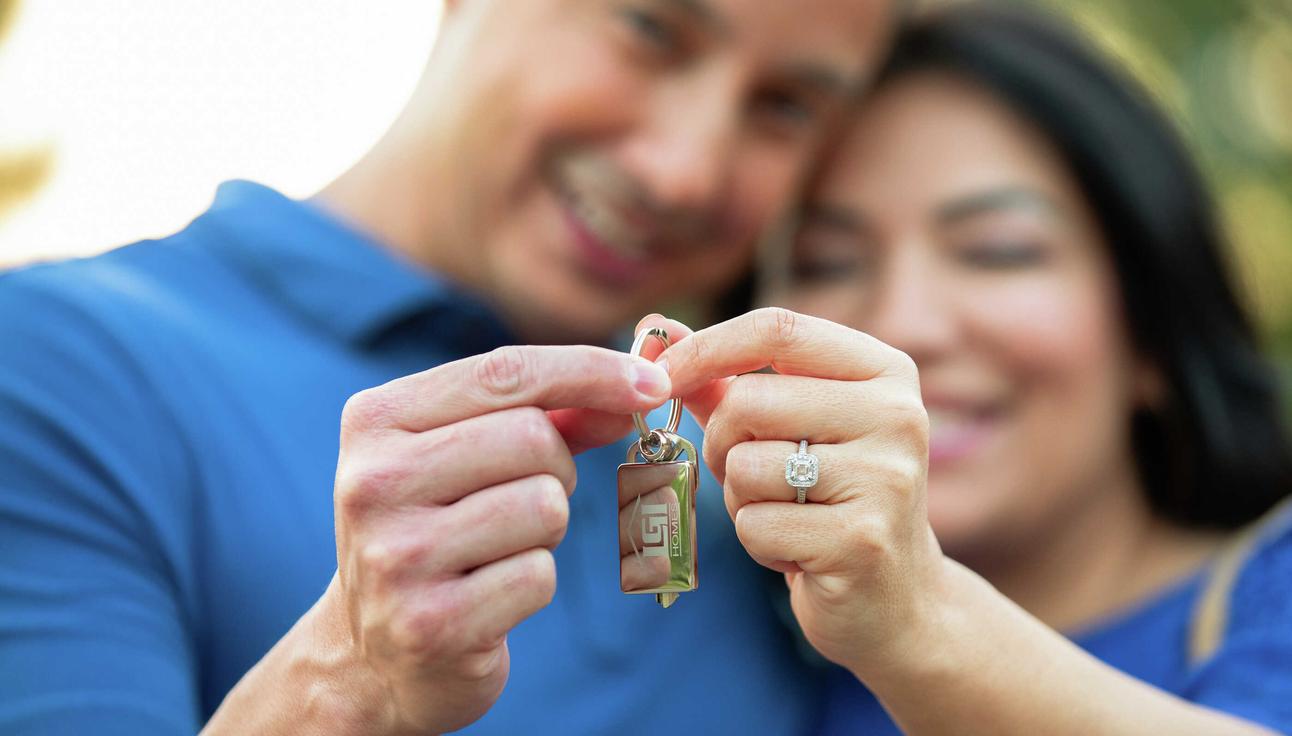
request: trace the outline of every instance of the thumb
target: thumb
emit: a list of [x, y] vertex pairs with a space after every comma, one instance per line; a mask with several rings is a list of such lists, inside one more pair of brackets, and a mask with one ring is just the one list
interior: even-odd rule
[[[708, 383], [683, 397], [685, 407], [692, 413], [702, 429], [706, 428], [710, 416], [725, 395], [732, 378], [722, 378]], [[667, 333], [671, 346], [678, 343], [693, 335], [694, 331], [682, 322], [655, 313], [642, 319], [633, 333], [637, 335], [650, 328], [661, 328]], [[643, 348], [643, 355], [649, 359], [654, 360], [664, 351], [664, 347], [659, 341], [649, 340]], [[667, 362], [659, 363], [667, 372], [668, 368]]]

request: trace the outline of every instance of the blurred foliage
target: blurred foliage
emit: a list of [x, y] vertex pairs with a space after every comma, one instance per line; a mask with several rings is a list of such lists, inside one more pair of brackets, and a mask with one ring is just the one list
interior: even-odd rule
[[[49, 151], [43, 148], [34, 150], [29, 149], [11, 150], [0, 147], [0, 218], [8, 210], [35, 191], [47, 176], [50, 170], [51, 157]], [[2, 42], [16, 15], [18, 0], [0, 0], [0, 42]]]
[[1244, 288], [1282, 365], [1292, 367], [1292, 0], [1031, 0], [1069, 16], [1101, 46], [1130, 69], [1177, 121], [1209, 179], [1233, 243]]

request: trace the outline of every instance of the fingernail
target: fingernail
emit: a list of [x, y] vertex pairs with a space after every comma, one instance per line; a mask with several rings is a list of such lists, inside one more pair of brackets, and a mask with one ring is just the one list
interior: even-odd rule
[[666, 374], [669, 373], [669, 362], [666, 356], [661, 355], [657, 359], [654, 364], [664, 371]]
[[671, 390], [671, 381], [666, 371], [655, 364], [642, 359], [633, 360], [629, 370], [629, 377], [635, 389], [645, 396], [655, 399], [667, 399]]

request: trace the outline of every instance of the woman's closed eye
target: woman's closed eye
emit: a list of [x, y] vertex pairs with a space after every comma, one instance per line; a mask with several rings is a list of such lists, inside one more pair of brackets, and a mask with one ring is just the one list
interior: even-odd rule
[[789, 264], [790, 277], [794, 282], [804, 285], [818, 285], [842, 281], [852, 281], [864, 276], [868, 269], [868, 254], [852, 242], [836, 237], [817, 242], [834, 242], [826, 247], [813, 247], [811, 238], [801, 240]]
[[963, 264], [973, 268], [997, 271], [1018, 270], [1043, 265], [1049, 260], [1050, 254], [1049, 249], [1039, 242], [1030, 240], [1017, 240], [1004, 239], [976, 241], [956, 249], [957, 260]]

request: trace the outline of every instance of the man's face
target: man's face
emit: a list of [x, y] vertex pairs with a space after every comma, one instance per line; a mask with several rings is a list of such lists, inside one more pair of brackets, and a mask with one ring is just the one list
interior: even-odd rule
[[436, 95], [428, 143], [442, 189], [431, 203], [435, 260], [494, 301], [525, 338], [532, 340], [597, 339], [664, 300], [713, 293], [731, 283], [747, 265], [757, 236], [781, 210], [849, 91], [877, 63], [892, 24], [890, 0], [463, 0], [450, 4], [430, 71]]

